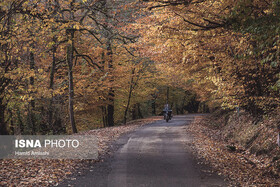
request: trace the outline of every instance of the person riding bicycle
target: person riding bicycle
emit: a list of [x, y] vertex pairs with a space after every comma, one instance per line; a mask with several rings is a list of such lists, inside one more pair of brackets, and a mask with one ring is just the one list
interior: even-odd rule
[[164, 113], [164, 117], [166, 113], [167, 114], [170, 120], [172, 117], [172, 111], [167, 103], [164, 107], [163, 111]]

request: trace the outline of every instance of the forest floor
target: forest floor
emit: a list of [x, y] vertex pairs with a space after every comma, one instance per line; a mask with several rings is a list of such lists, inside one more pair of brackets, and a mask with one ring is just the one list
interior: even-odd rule
[[80, 160], [58, 159], [39, 159], [35, 160], [31, 159], [4, 159], [0, 160], [0, 186], [56, 186], [60, 182], [65, 179], [72, 176], [72, 174], [76, 172], [82, 168], [90, 164], [94, 164], [96, 162], [102, 162], [102, 157], [110, 152], [110, 147], [111, 143], [120, 137], [120, 136], [132, 131], [141, 126], [149, 124], [161, 119], [160, 117], [151, 117], [149, 118], [131, 121], [124, 125], [112, 127], [102, 128], [79, 133], [80, 134], [95, 135], [98, 140], [98, 144], [99, 160]]
[[[188, 126], [187, 131], [192, 134], [194, 139], [192, 147], [196, 154], [203, 164], [207, 164], [214, 168], [212, 172], [216, 172], [228, 178], [232, 186], [280, 186], [279, 173], [280, 175], [280, 161], [279, 156], [280, 150], [273, 138], [270, 139], [264, 136], [274, 137], [273, 128], [267, 127], [260, 123], [260, 128], [256, 130], [256, 134], [249, 139], [250, 145], [245, 146], [237, 140], [242, 138], [247, 129], [246, 126], [250, 127], [253, 125], [244, 123], [249, 119], [244, 120], [240, 119], [241, 121], [240, 125], [230, 122], [236, 126], [230, 128], [223, 126], [219, 128], [213, 126], [213, 122], [220, 123], [211, 116], [205, 116], [203, 117], [197, 117], [192, 124]], [[272, 146], [269, 151], [253, 151], [256, 146], [263, 147], [259, 150], [264, 150], [262, 143], [269, 144], [265, 141], [271, 142]], [[236, 137], [234, 135], [240, 126], [241, 130], [243, 128]], [[259, 127], [253, 126], [254, 129]], [[244, 119], [247, 118], [244, 114]], [[229, 122], [228, 126], [230, 126]]]

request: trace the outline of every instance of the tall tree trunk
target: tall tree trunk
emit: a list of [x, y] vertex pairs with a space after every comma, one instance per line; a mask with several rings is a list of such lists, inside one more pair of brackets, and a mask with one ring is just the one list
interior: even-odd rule
[[156, 104], [157, 96], [158, 95], [154, 94], [152, 96], [153, 98], [151, 106], [152, 104], [152, 115], [155, 116], [156, 116]]
[[101, 0], [100, 2], [103, 8], [103, 12], [106, 14], [105, 18], [104, 18], [106, 22], [104, 25], [104, 29], [102, 33], [101, 33], [106, 40], [106, 48], [107, 52], [106, 54], [108, 66], [111, 85], [109, 89], [108, 96], [108, 102], [109, 104], [107, 106], [107, 125], [110, 126], [114, 126], [114, 105], [115, 91], [113, 87], [114, 78], [112, 74], [113, 72], [113, 55], [111, 43], [111, 39], [112, 35], [110, 31], [111, 31], [111, 29], [109, 25], [109, 20], [108, 18], [110, 14], [109, 9], [110, 11], [110, 6], [109, 8], [110, 2], [107, 1], [109, 0]]
[[107, 109], [107, 120], [108, 126], [114, 126], [114, 98], [115, 96], [113, 88], [110, 88], [109, 93], [109, 100], [110, 104], [108, 104]]
[[25, 129], [24, 130], [24, 125], [21, 117], [20, 110], [21, 109], [17, 108], [17, 122], [19, 125], [20, 134], [24, 133]]
[[108, 126], [107, 121], [107, 111], [106, 106], [101, 106], [102, 112], [102, 113], [103, 127], [107, 127]]
[[[102, 114], [103, 127], [107, 127], [108, 126], [107, 113], [107, 109], [106, 107], [108, 106], [101, 106]], [[105, 54], [103, 51], [101, 54], [101, 60], [102, 58], [101, 63], [101, 67], [100, 69], [103, 73], [105, 69]], [[103, 98], [100, 98], [100, 100], [102, 100], [104, 102], [107, 100]]]
[[[48, 119], [48, 129], [52, 129], [53, 133], [54, 134], [55, 134], [55, 130], [56, 131], [53, 125], [53, 98], [54, 100], [53, 96], [54, 82], [54, 77], [56, 66], [56, 60], [55, 56], [56, 52], [56, 46], [53, 46], [52, 57], [52, 63], [50, 75], [50, 82], [49, 87], [51, 90], [51, 94], [52, 94], [49, 102]], [[55, 38], [53, 40], [56, 44], [56, 38]]]
[[140, 103], [137, 103], [138, 116], [140, 119], [144, 117], [143, 116], [140, 108]]
[[15, 133], [15, 129], [16, 131], [13, 118], [13, 114], [12, 110], [10, 110], [8, 109], [9, 114], [10, 118], [10, 134], [14, 135]]
[[[29, 123], [31, 127], [31, 134], [33, 134], [33, 136], [36, 132], [36, 128], [34, 112], [35, 106], [35, 101], [33, 98], [30, 102], [29, 115]], [[35, 70], [35, 66], [34, 53], [32, 52], [30, 52], [30, 70]], [[34, 86], [34, 78], [32, 75], [30, 78], [30, 84], [33, 88]], [[31, 96], [33, 96], [33, 91], [30, 92]]]
[[132, 71], [132, 75], [130, 83], [129, 94], [127, 103], [126, 108], [124, 114], [124, 119], [123, 123], [126, 124], [127, 120], [127, 114], [129, 107], [131, 99], [132, 94], [135, 84], [136, 86], [136, 82], [134, 82], [134, 80], [135, 68], [133, 68]]
[[176, 114], [179, 115], [179, 109], [177, 101], [175, 106], [176, 108]]
[[74, 93], [73, 76], [73, 64], [74, 46], [74, 30], [69, 28], [68, 33], [70, 36], [70, 44], [68, 44], [67, 49], [67, 56], [68, 70], [69, 88], [69, 113], [70, 123], [72, 128], [72, 132], [75, 133], [77, 133], [77, 130], [75, 122], [74, 113]]
[[0, 135], [6, 135], [8, 134], [7, 125], [5, 121], [5, 116], [6, 104], [4, 102], [4, 96], [5, 90], [9, 83], [9, 79], [6, 79], [3, 75], [0, 79], [0, 95], [3, 95], [0, 98]]
[[166, 100], [166, 104], [168, 104], [169, 100], [169, 86], [167, 87]]
[[132, 110], [132, 119], [135, 120], [136, 119], [143, 118], [143, 117], [140, 107], [141, 106], [140, 103], [137, 103], [133, 105]]
[[132, 108], [132, 112], [131, 110], [132, 116], [132, 120], [133, 120], [137, 119], [137, 115], [136, 104], [134, 104]]
[[[69, 86], [68, 84], [69, 90], [69, 114], [70, 122], [72, 129], [72, 133], [76, 133], [78, 132], [76, 126], [74, 115], [74, 93], [73, 74], [73, 68], [74, 50], [74, 38], [75, 30], [72, 28], [70, 28], [66, 30], [68, 37], [69, 43], [67, 46], [67, 58], [66, 58], [68, 66], [68, 76]], [[72, 0], [70, 4], [70, 20], [74, 21], [75, 19], [74, 14], [74, 10], [75, 0]]]
[[[9, 84], [10, 80], [6, 78], [5, 78], [4, 74], [1, 73], [0, 82], [0, 135], [8, 135], [7, 125], [5, 121], [5, 116], [6, 104], [4, 103], [5, 93], [6, 88]], [[0, 48], [0, 50], [4, 53], [5, 59], [6, 60], [1, 61], [0, 64], [0, 68], [1, 68], [6, 71], [5, 72], [6, 74], [9, 70], [10, 65], [11, 67], [11, 61], [9, 52], [10, 50], [8, 43], [4, 44], [1, 43]], [[11, 22], [13, 14], [7, 14], [6, 25], [5, 27], [1, 28], [0, 38], [8, 38], [9, 34], [10, 34]]]
[[127, 120], [127, 114], [129, 107], [132, 94], [132, 84], [130, 87], [128, 99], [126, 107], [124, 114], [124, 119], [123, 123], [126, 124]]
[[185, 93], [185, 94], [182, 101], [180, 109], [180, 114], [184, 114], [184, 106], [186, 101], [187, 95], [187, 93]]
[[3, 100], [4, 99], [0, 98], [0, 135], [8, 135], [8, 133], [5, 121], [5, 110], [6, 108], [4, 104], [3, 105]]
[[152, 115], [155, 116], [156, 116], [156, 101], [154, 98], [152, 101]]
[[112, 85], [113, 85], [112, 83], [114, 82], [114, 78], [112, 74], [113, 72], [113, 65], [112, 52], [111, 43], [110, 39], [108, 39], [107, 44], [107, 48], [108, 66], [109, 70], [111, 73], [110, 79], [111, 85], [111, 87], [109, 89], [108, 99], [109, 103], [107, 107], [107, 114], [108, 126], [114, 126], [114, 101], [115, 93], [114, 89]]

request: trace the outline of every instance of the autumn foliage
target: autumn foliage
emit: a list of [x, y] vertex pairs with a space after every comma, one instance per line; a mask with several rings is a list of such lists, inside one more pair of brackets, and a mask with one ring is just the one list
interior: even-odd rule
[[[39, 0], [4, 0], [0, 4], [0, 134], [44, 134], [75, 133], [79, 130], [114, 125], [153, 114], [159, 114], [163, 105], [169, 101], [176, 113], [207, 111], [212, 108], [222, 107], [232, 109], [240, 107], [257, 116], [266, 114], [279, 108], [279, 18], [280, 4], [279, 0], [253, 1], [236, 1], [232, 0], [206, 1], [185, 0], [151, 1], [68, 0], [64, 1], [56, 0], [43, 1]], [[170, 87], [169, 95], [165, 94]]]
[[[243, 108], [257, 116], [269, 113], [279, 107], [279, 14], [279, 1], [233, 1], [229, 0], [223, 1], [193, 1], [186, 0], [182, 1], [150, 1], [149, 10], [153, 10], [154, 14], [150, 16], [150, 29], [151, 35], [144, 36], [150, 43], [152, 53], [151, 56], [158, 61], [163, 62], [176, 74], [184, 78], [179, 78], [183, 86], [189, 86], [200, 96], [201, 100], [208, 100], [209, 104], [213, 104], [232, 109], [237, 107]], [[152, 44], [157, 42], [157, 46]]]

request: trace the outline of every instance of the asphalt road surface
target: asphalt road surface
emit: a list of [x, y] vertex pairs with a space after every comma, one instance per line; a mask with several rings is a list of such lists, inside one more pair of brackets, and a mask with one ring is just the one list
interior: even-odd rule
[[122, 137], [112, 146], [113, 154], [104, 159], [104, 161], [93, 165], [88, 170], [77, 176], [73, 176], [71, 180], [67, 180], [59, 186], [73, 186], [130, 187], [178, 187], [182, 186], [186, 187], [219, 186], [228, 186], [222, 177], [207, 171], [209, 170], [209, 166], [197, 164], [197, 160], [193, 156], [189, 146], [192, 142], [191, 135], [187, 134], [186, 128], [194, 118], [194, 114], [182, 116], [176, 116], [168, 123], [162, 120], [156, 122], [142, 127], [133, 132]]

